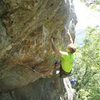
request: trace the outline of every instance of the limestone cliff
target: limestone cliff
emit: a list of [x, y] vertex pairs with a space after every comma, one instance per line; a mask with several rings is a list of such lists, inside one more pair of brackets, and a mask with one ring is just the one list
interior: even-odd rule
[[[0, 86], [1, 98], [6, 97], [10, 100], [11, 100], [10, 98], [16, 98], [16, 96], [18, 100], [59, 100], [61, 95], [65, 95], [63, 94], [67, 91], [64, 91], [64, 85], [62, 79], [57, 78], [55, 79], [39, 79], [47, 72], [49, 76], [49, 72], [54, 68], [54, 66], [55, 55], [51, 48], [49, 40], [52, 35], [55, 37], [55, 43], [58, 48], [63, 50], [66, 48], [67, 42], [67, 37], [65, 33], [64, 26], [68, 27], [65, 29], [68, 29], [70, 23], [70, 30], [74, 37], [75, 30], [76, 18], [74, 11], [73, 4], [71, 0], [0, 0]], [[29, 88], [34, 89], [29, 91], [30, 92], [29, 94], [33, 94], [31, 92], [35, 91], [39, 94], [38, 97], [34, 93], [34, 98], [36, 97], [36, 99], [26, 97], [29, 99], [25, 99], [25, 98], [24, 92], [28, 96], [28, 93], [23, 90], [23, 88], [27, 90], [28, 91]], [[47, 89], [52, 92], [50, 92], [46, 93]], [[57, 89], [52, 88], [57, 85]], [[52, 94], [53, 94], [52, 98], [50, 98], [51, 93]], [[4, 100], [8, 100], [8, 99], [1, 99]], [[12, 99], [13, 100], [16, 100], [16, 99]], [[44, 92], [44, 94], [41, 93]], [[48, 97], [45, 96], [48, 95]], [[44, 87], [46, 86], [47, 88]], [[7, 93], [2, 93], [5, 92]]]

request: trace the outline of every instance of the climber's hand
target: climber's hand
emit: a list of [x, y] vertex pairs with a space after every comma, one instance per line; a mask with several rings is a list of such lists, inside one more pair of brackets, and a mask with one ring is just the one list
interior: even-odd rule
[[71, 34], [70, 33], [68, 28], [67, 34]]
[[53, 41], [54, 37], [52, 35], [50, 38], [51, 43]]
[[52, 39], [55, 37], [51, 36], [51, 40]]

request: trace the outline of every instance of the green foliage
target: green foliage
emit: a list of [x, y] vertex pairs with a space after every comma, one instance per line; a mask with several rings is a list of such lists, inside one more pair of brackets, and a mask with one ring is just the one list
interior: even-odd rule
[[90, 0], [80, 0], [80, 1], [85, 3], [86, 5], [87, 6], [91, 8], [92, 9], [97, 10], [95, 11], [100, 11], [100, 0], [93, 0], [95, 1], [91, 3]]
[[77, 100], [100, 100], [100, 28], [98, 27], [92, 28], [88, 27], [86, 30], [87, 35], [86, 36], [84, 40], [84, 45], [83, 47], [78, 49], [75, 55], [75, 61], [74, 74], [77, 80], [76, 84], [74, 88], [75, 88], [78, 94]]
[[100, 5], [100, 0], [95, 0], [95, 3], [99, 5]]
[[90, 9], [92, 9], [96, 11], [100, 12], [100, 3], [99, 5], [100, 1], [99, 3], [95, 3], [90, 5], [90, 7], [89, 5]]

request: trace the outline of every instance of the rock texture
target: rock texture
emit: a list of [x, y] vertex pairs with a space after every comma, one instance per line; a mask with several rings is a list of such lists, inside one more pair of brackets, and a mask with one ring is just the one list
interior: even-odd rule
[[[66, 31], [70, 25], [70, 30], [73, 35], [73, 39], [76, 36], [74, 35], [75, 31], [76, 17], [75, 15], [72, 1], [68, 0], [0, 0], [0, 89], [1, 95], [7, 95], [4, 97], [12, 98], [10, 97], [18, 96], [18, 94], [22, 94], [21, 98], [26, 98], [22, 95], [24, 95], [23, 90], [19, 89], [18, 91], [13, 89], [20, 88], [27, 85], [30, 87], [38, 88], [41, 87], [41, 82], [40, 78], [47, 73], [48, 73], [49, 76], [49, 72], [53, 69], [54, 65], [55, 54], [54, 53], [51, 48], [49, 40], [52, 35], [55, 37], [55, 43], [58, 48], [64, 50], [67, 44], [67, 37], [65, 33], [64, 27], [66, 26]], [[60, 100], [58, 99], [52, 99], [48, 99], [44, 98], [46, 99], [16, 99], [19, 100]], [[43, 82], [51, 82], [55, 80], [51, 79], [43, 79]], [[59, 78], [54, 81], [59, 81], [59, 85], [63, 84], [63, 80], [62, 82]], [[36, 92], [46, 91], [45, 88], [42, 90], [43, 86], [40, 91]], [[60, 98], [60, 94], [59, 97], [57, 95], [57, 90], [55, 93], [56, 97], [57, 97]], [[53, 86], [53, 83], [52, 85], [48, 83], [48, 87], [52, 90], [49, 85]], [[13, 96], [12, 92], [13, 90], [16, 95]], [[33, 82], [37, 81], [35, 80], [39, 80], [37, 84]], [[28, 85], [29, 83], [34, 83], [32, 85]], [[34, 86], [34, 84], [36, 84], [36, 87]], [[34, 90], [30, 90], [30, 92], [33, 91]], [[5, 100], [7, 99], [3, 99], [1, 100]], [[64, 90], [64, 86], [63, 89], [61, 90]], [[58, 91], [60, 87], [59, 86]], [[48, 80], [50, 81], [45, 81]], [[5, 92], [7, 93], [2, 93]]]

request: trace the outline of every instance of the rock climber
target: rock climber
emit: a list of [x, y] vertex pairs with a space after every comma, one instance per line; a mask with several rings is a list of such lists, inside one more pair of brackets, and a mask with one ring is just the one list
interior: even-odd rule
[[60, 58], [61, 62], [60, 67], [60, 71], [59, 69], [60, 73], [59, 71], [60, 77], [62, 77], [62, 78], [67, 76], [70, 75], [71, 71], [72, 71], [73, 61], [74, 59], [73, 54], [76, 50], [76, 48], [75, 48], [73, 40], [71, 35], [69, 31], [69, 29], [67, 33], [69, 39], [68, 42], [67, 49], [66, 47], [66, 52], [62, 51], [61, 51], [58, 49], [57, 48], [54, 43], [53, 38], [52, 36], [50, 39], [53, 51], [57, 54], [55, 55], [58, 55]]

